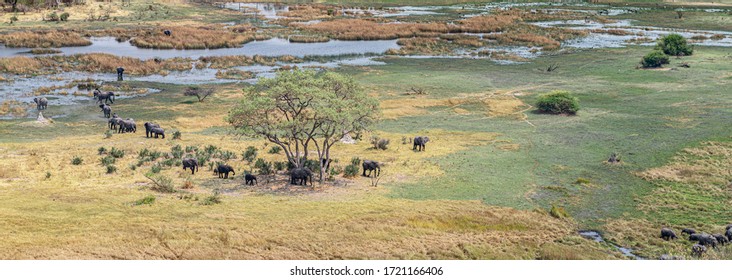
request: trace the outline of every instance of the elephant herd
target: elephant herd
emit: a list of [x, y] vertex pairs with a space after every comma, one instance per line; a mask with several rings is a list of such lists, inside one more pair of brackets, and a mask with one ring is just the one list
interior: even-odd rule
[[[680, 233], [688, 235], [688, 240], [698, 242], [692, 246], [692, 250], [691, 252], [693, 256], [700, 257], [706, 252], [708, 247], [711, 247], [715, 249], [720, 245], [725, 245], [732, 241], [732, 224], [726, 226], [725, 230], [725, 234], [717, 234], [697, 233], [695, 229], [685, 228]], [[679, 238], [671, 228], [663, 228], [661, 231], [661, 238], [668, 241]]]
[[[104, 93], [97, 89], [94, 92], [94, 98], [96, 99], [96, 103], [101, 103], [99, 107], [105, 118], [109, 118], [108, 123], [109, 129], [114, 130], [118, 133], [136, 133], [136, 122], [131, 118], [124, 119], [118, 116], [116, 113], [112, 114], [112, 107], [107, 103], [109, 102], [113, 104], [115, 95], [113, 92], [108, 92]], [[158, 124], [147, 122], [144, 125], [146, 132], [146, 138], [161, 138], [165, 139], [165, 130]]]

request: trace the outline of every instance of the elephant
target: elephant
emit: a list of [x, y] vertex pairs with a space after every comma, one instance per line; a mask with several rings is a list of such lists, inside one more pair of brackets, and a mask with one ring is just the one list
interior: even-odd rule
[[[380, 175], [380, 168], [382, 164], [378, 162], [370, 160], [364, 160], [362, 164], [363, 170], [362, 176], [372, 177], [371, 176], [372, 171], [376, 171], [374, 176], [379, 177]], [[366, 171], [370, 172], [369, 173], [368, 176], [366, 175]]]
[[425, 144], [430, 141], [429, 137], [423, 136], [413, 137], [413, 150], [421, 151], [425, 151]]
[[163, 31], [164, 35], [169, 36], [173, 35], [171, 34], [173, 33], [169, 30], [165, 30]]
[[155, 127], [159, 128], [161, 127], [157, 124], [149, 122], [145, 122], [144, 124], [146, 131], [146, 137], [152, 137], [153, 135], [152, 131], [151, 133], [152, 128], [156, 128]]
[[221, 178], [228, 179], [229, 173], [230, 172], [233, 174], [231, 175], [235, 175], [235, 171], [234, 170], [231, 166], [224, 164], [219, 164], [214, 170], [214, 174], [217, 174], [219, 178]]
[[43, 110], [47, 108], [48, 102], [47, 98], [43, 97], [39, 98], [35, 98], [32, 100], [36, 103], [37, 107], [37, 110]]
[[186, 168], [190, 168], [192, 176], [197, 170], [198, 172], [199, 165], [198, 160], [194, 158], [186, 158], [182, 160], [183, 170], [186, 170]]
[[121, 121], [122, 121], [122, 118], [119, 118], [116, 114], [111, 118], [110, 118], [108, 122], [109, 124], [109, 128], [115, 130], [119, 126]]
[[153, 133], [154, 134], [154, 138], [156, 138], [156, 139], [160, 136], [162, 136], [163, 139], [165, 139], [164, 129], [163, 129], [159, 127], [154, 127], [150, 129], [151, 137]]
[[694, 234], [690, 235], [689, 240], [692, 241], [698, 241], [699, 244], [704, 246], [711, 245], [711, 247], [716, 248], [718, 241], [712, 236], [708, 234], [704, 233], [699, 233], [701, 234]]
[[245, 174], [245, 185], [251, 185], [253, 186], [256, 182], [257, 184], [257, 177], [255, 175], [249, 174]]
[[666, 240], [677, 239], [677, 237], [675, 233], [671, 229], [667, 228], [662, 228], [661, 231], [661, 238]]
[[105, 118], [110, 118], [111, 116], [111, 110], [112, 110], [110, 106], [106, 104], [102, 104], [98, 106], [100, 107], [103, 113]]
[[727, 245], [725, 244], [729, 243], [729, 239], [725, 236], [720, 234], [713, 234], [712, 236], [715, 238], [720, 245]]
[[123, 74], [125, 70], [123, 67], [119, 67], [115, 70], [117, 70], [118, 77], [118, 81], [123, 81]]
[[694, 244], [692, 247], [692, 256], [699, 257], [701, 257], [707, 250], [706, 246], [699, 244]]
[[120, 120], [118, 124], [119, 124], [119, 126], [118, 133], [129, 132], [137, 133], [136, 132], [136, 124], [133, 119], [128, 119], [126, 120]]
[[732, 241], [732, 228], [729, 228], [727, 229], [725, 234], [728, 239], [728, 240]]
[[291, 179], [290, 183], [294, 185], [307, 185], [308, 178], [310, 179], [311, 187], [313, 183], [313, 174], [311, 170], [307, 168], [296, 168], [291, 171], [290, 175]]
[[691, 235], [696, 233], [697, 232], [693, 229], [687, 228], [685, 228], [680, 232]]
[[108, 92], [104, 93], [102, 92], [98, 89], [97, 88], [94, 92], [94, 98], [96, 98], [98, 103], [100, 103], [104, 102], [104, 104], [107, 104], [107, 102], [111, 102], [113, 105], [115, 98], [115, 94], [112, 92]]

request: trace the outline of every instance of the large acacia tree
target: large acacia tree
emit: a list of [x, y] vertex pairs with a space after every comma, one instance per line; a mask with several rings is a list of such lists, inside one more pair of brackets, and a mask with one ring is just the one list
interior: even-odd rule
[[294, 70], [281, 72], [274, 78], [261, 78], [255, 86], [246, 89], [246, 97], [230, 111], [227, 120], [239, 134], [251, 137], [261, 137], [281, 147], [285, 153], [289, 162], [297, 168], [304, 166], [306, 160], [312, 155], [317, 156], [321, 183], [324, 177], [325, 169], [322, 164], [330, 161], [330, 149], [347, 134], [364, 131], [378, 120], [380, 114], [378, 101], [365, 93], [351, 77], [331, 72], [323, 72]]

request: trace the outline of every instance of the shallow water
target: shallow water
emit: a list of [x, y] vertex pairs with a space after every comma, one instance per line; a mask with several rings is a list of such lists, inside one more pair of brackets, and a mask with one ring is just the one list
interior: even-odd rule
[[[179, 57], [196, 59], [203, 56], [245, 55], [250, 56], [258, 55], [267, 56], [273, 56], [290, 55], [299, 57], [310, 56], [332, 56], [354, 54], [383, 53], [392, 48], [399, 49], [396, 40], [352, 41], [333, 40], [322, 43], [291, 43], [285, 39], [275, 38], [263, 41], [250, 42], [238, 48], [182, 50], [168, 50], [137, 48], [128, 42], [117, 42], [115, 38], [109, 37], [96, 37], [91, 39], [93, 45], [87, 46], [57, 48], [62, 52], [55, 55], [68, 55], [92, 53], [106, 53], [120, 56], [133, 57], [145, 60], [155, 58], [165, 59]], [[0, 57], [6, 57], [18, 55], [27, 55], [28, 48], [9, 48], [2, 46], [0, 50]]]
[[595, 231], [591, 231], [583, 230], [584, 231], [579, 231], [579, 233], [582, 237], [593, 240], [597, 242], [603, 242], [609, 244], [615, 248], [619, 251], [625, 256], [630, 257], [637, 260], [642, 260], [645, 259], [632, 253], [632, 250], [630, 249], [618, 246], [610, 242], [606, 242], [602, 236], [601, 235], [601, 234]]

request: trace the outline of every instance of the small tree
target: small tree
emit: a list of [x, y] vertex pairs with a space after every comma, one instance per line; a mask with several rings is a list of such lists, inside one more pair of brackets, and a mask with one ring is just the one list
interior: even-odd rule
[[213, 95], [214, 92], [212, 88], [204, 88], [196, 86], [192, 86], [187, 88], [184, 93], [185, 96], [196, 96], [199, 102], [203, 102], [207, 97]]
[[641, 61], [642, 66], [646, 68], [653, 68], [660, 67], [664, 64], [668, 64], [669, 62], [669, 56], [667, 55], [663, 52], [659, 50], [654, 50], [643, 57]]
[[681, 56], [685, 56], [693, 54], [693, 47], [690, 45], [688, 45], [686, 39], [682, 36], [678, 34], [670, 34], [659, 39], [656, 49], [659, 50], [668, 55]]
[[536, 106], [539, 110], [546, 113], [555, 114], [568, 114], [572, 115], [576, 113], [579, 109], [579, 103], [578, 99], [568, 92], [564, 91], [555, 91], [539, 96]]
[[[331, 72], [319, 73], [315, 71], [295, 70], [280, 72], [276, 78], [261, 78], [256, 85], [247, 91], [248, 95], [245, 99], [229, 112], [227, 120], [240, 134], [252, 137], [262, 137], [282, 148], [291, 164], [296, 168], [303, 167], [314, 145], [317, 158], [317, 165], [330, 161], [330, 148], [347, 134], [360, 133], [376, 122], [380, 114], [378, 101], [364, 92], [351, 77]], [[319, 168], [320, 183], [323, 183], [325, 168]]]

